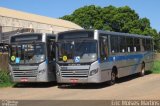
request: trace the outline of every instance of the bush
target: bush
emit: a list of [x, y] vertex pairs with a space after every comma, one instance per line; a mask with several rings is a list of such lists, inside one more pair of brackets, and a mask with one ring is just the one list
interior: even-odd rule
[[0, 70], [0, 87], [4, 87], [11, 86], [13, 85], [13, 81], [12, 83], [11, 78], [8, 71]]

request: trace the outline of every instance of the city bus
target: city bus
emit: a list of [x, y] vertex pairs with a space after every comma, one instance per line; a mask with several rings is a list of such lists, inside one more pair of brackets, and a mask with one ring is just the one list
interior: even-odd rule
[[57, 46], [56, 61], [56, 71], [57, 81], [61, 86], [61, 84], [84, 83], [98, 83], [107, 82], [111, 85], [115, 84], [116, 79], [119, 78], [137, 73], [142, 76], [144, 75], [146, 70], [150, 70], [152, 67], [154, 55], [153, 50], [153, 41], [152, 37], [134, 34], [122, 33], [97, 30], [75, 30], [73, 31], [68, 31], [59, 33], [57, 39], [56, 48]]
[[56, 81], [55, 60], [55, 45], [54, 47], [55, 41], [55, 35], [43, 33], [23, 33], [21, 34], [17, 34], [10, 37], [9, 57], [9, 68], [11, 76], [13, 80], [13, 82], [37, 82], [45, 82]]

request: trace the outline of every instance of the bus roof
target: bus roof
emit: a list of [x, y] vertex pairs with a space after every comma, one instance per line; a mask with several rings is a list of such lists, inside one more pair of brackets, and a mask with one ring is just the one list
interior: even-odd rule
[[99, 33], [103, 33], [111, 35], [115, 35], [124, 36], [129, 36], [143, 38], [153, 38], [150, 36], [140, 35], [136, 34], [132, 34], [119, 32], [113, 32], [109, 31], [97, 30]]
[[138, 37], [141, 38], [153, 38], [150, 36], [140, 35], [136, 34], [132, 34], [119, 32], [106, 31], [100, 30], [87, 30], [81, 29], [83, 30], [74, 30], [66, 31], [58, 33], [59, 34], [67, 33], [72, 32], [74, 32], [81, 31], [79, 32], [84, 31], [98, 31], [100, 33], [112, 35], [126, 36]]
[[11, 37], [23, 35], [30, 35], [35, 34], [39, 34], [43, 35], [44, 34], [51, 35], [55, 35], [57, 34], [44, 33], [40, 33], [30, 32], [27, 32], [23, 33], [17, 33], [11, 36]]

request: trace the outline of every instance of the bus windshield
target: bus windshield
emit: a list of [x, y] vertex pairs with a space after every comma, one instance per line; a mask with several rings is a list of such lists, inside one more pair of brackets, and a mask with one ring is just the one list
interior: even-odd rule
[[58, 44], [58, 61], [61, 63], [85, 63], [92, 62], [96, 60], [97, 60], [97, 41], [93, 40], [82, 40], [78, 41], [72, 41], [62, 42]]
[[31, 43], [33, 44], [23, 44], [11, 45], [10, 52], [10, 63], [13, 64], [30, 64], [43, 62], [45, 59], [45, 54], [44, 43], [35, 43], [37, 44]]

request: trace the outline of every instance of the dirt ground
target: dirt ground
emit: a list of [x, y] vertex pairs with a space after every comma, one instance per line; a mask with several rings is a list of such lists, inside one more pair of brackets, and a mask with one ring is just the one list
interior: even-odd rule
[[160, 97], [160, 74], [149, 74], [142, 77], [138, 77], [137, 75], [133, 75], [128, 77], [126, 77], [119, 79], [117, 83], [115, 85], [111, 86], [107, 85], [106, 83], [100, 84], [87, 84], [77, 85], [59, 88], [56, 84], [57, 83], [39, 84], [30, 84], [20, 85], [16, 87], [2, 88], [0, 88], [0, 100], [49, 100], [114, 100], [112, 99], [121, 100], [139, 100], [137, 99], [146, 100], [144, 99], [151, 100], [158, 100]]

